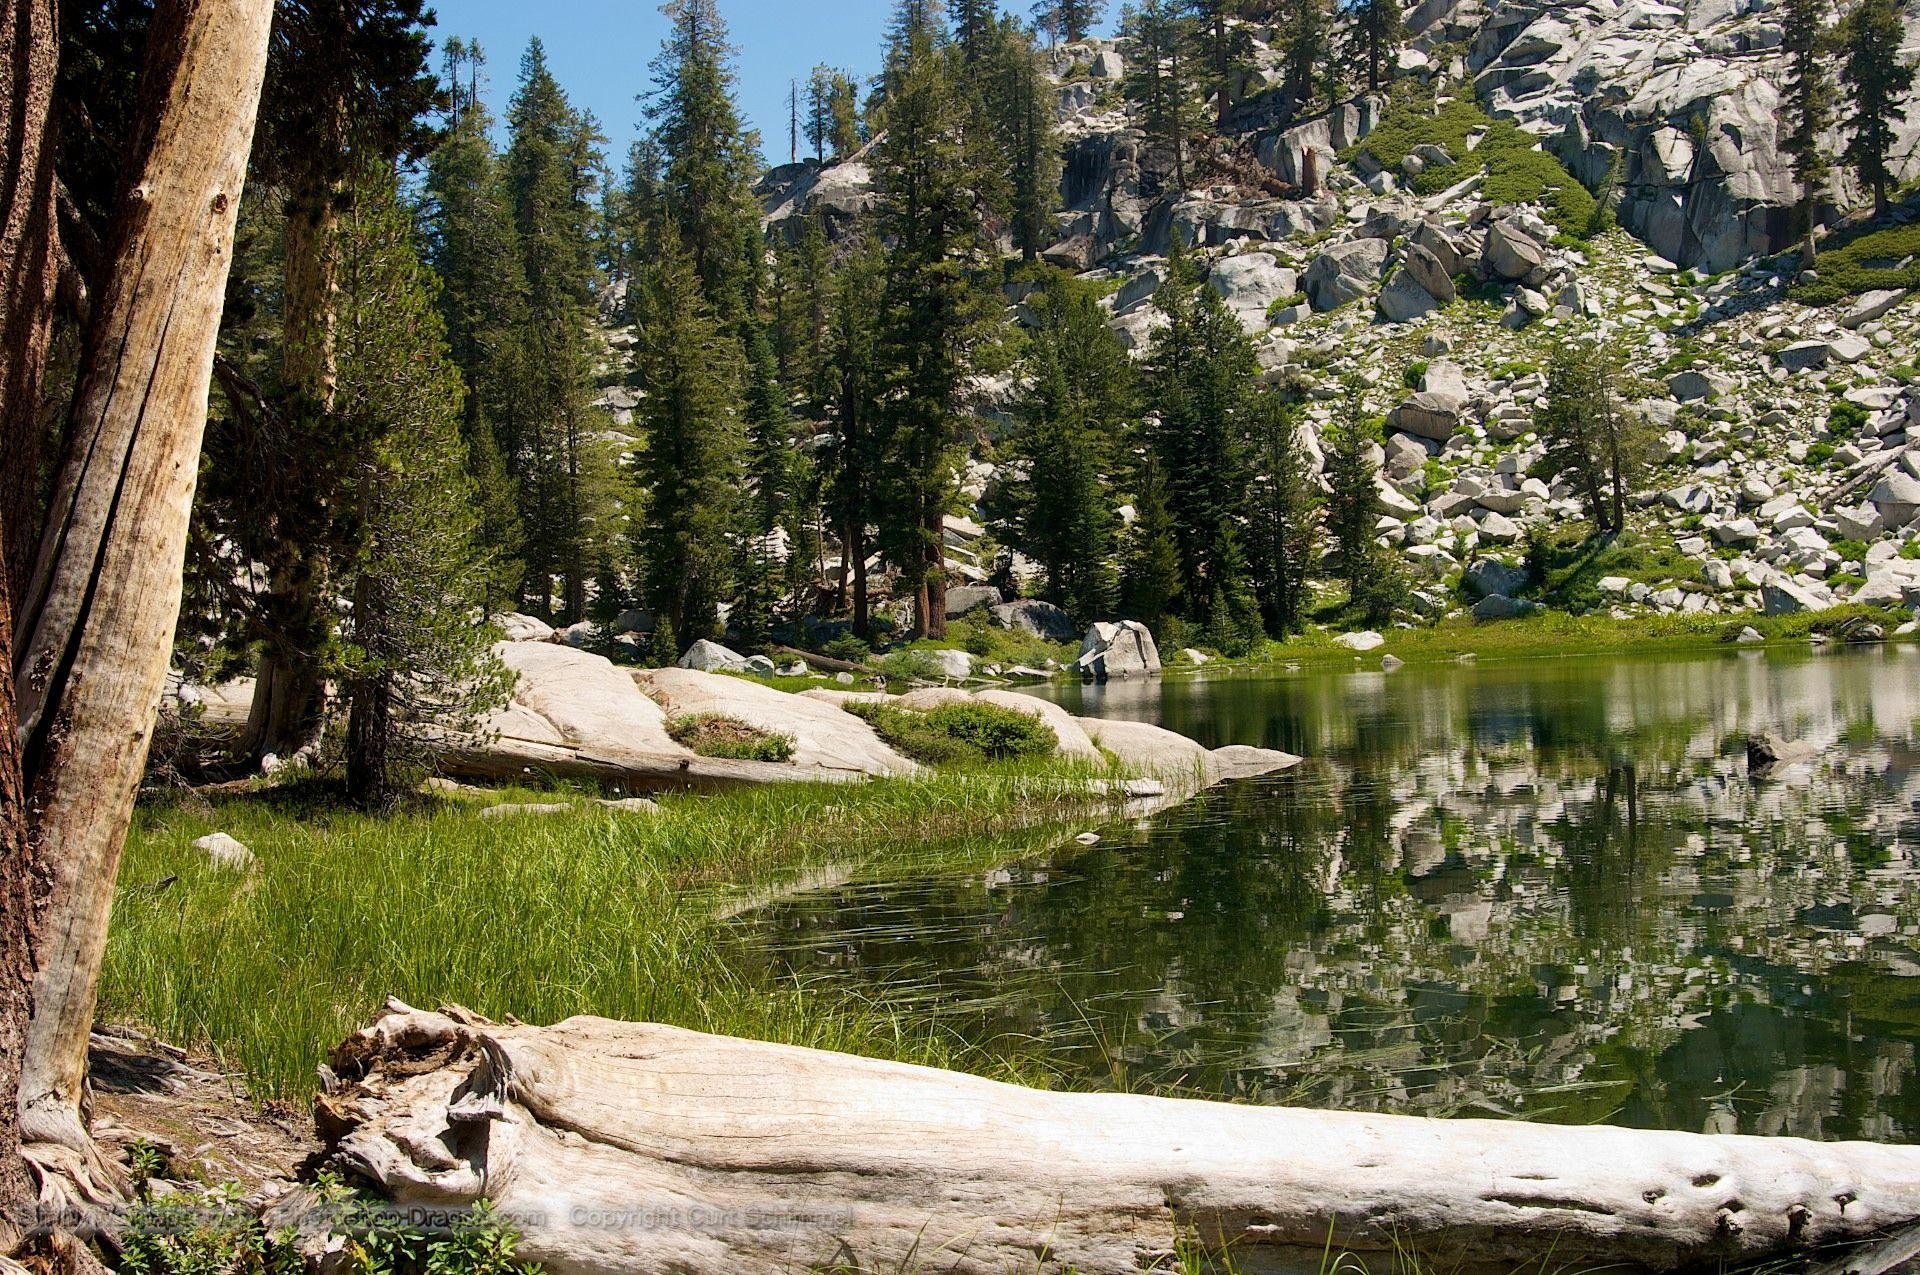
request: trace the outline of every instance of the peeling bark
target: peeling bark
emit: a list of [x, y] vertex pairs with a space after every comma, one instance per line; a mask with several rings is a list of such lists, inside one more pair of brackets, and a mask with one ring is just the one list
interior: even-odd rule
[[1231, 1249], [1237, 1270], [1316, 1275], [1329, 1248], [1388, 1262], [1412, 1250], [1431, 1268], [1462, 1272], [1565, 1267], [1660, 1271], [1695, 1264], [1746, 1264], [1867, 1237], [1920, 1216], [1920, 1148], [1471, 1120], [1449, 1121], [1087, 1093], [1046, 1093], [936, 1070], [643, 1025], [577, 1017], [549, 1028], [493, 1024], [461, 1010], [425, 1014], [391, 1002], [384, 1017], [335, 1052], [336, 1081], [316, 1111], [330, 1164], [366, 1179], [400, 1203], [458, 1207], [487, 1197], [521, 1228], [519, 1254], [557, 1275], [756, 1275], [820, 1269], [923, 1270], [985, 1275], [1034, 1270], [1105, 1275], [1166, 1268], [1182, 1238]]
[[63, 457], [30, 589], [21, 601], [14, 669], [19, 699], [18, 740], [31, 821], [30, 842], [51, 878], [21, 1077], [21, 1133], [46, 1193], [65, 1188], [81, 1206], [116, 1196], [120, 1183], [90, 1142], [83, 1108], [87, 1045], [118, 864], [162, 689], [181, 592], [183, 555], [234, 229], [262, 80], [272, 0], [161, 0], [150, 28], [142, 88], [143, 135], [134, 147], [105, 285], [94, 303]]

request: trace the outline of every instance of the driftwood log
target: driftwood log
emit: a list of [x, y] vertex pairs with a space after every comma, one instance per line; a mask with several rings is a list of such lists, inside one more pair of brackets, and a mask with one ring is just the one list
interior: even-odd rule
[[451, 1209], [488, 1197], [522, 1229], [521, 1254], [560, 1275], [748, 1275], [822, 1270], [963, 1272], [972, 1275], [1073, 1270], [1085, 1275], [1159, 1269], [1182, 1241], [1229, 1247], [1240, 1271], [1318, 1272], [1326, 1249], [1381, 1255], [1411, 1248], [1447, 1270], [1511, 1270], [1520, 1265], [1664, 1270], [1699, 1262], [1748, 1262], [1867, 1237], [1920, 1216], [1920, 1148], [1321, 1112], [1106, 1094], [1040, 1092], [936, 1070], [643, 1025], [577, 1017], [549, 1028], [493, 1024], [458, 1009], [428, 1014], [391, 1002], [384, 1017], [342, 1046], [318, 1113], [330, 1160], [404, 1205]]

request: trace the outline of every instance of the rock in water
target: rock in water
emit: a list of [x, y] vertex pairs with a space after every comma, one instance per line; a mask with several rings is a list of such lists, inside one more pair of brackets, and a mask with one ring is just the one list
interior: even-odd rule
[[1818, 745], [1803, 741], [1789, 741], [1775, 732], [1757, 732], [1748, 739], [1747, 752], [1750, 773], [1763, 775], [1778, 768], [1809, 761], [1820, 754], [1822, 750]]
[[1144, 624], [1137, 621], [1125, 621], [1117, 623], [1097, 622], [1089, 628], [1083, 640], [1077, 666], [1086, 674], [1100, 680], [1116, 677], [1140, 676], [1160, 673], [1162, 664], [1153, 636]]

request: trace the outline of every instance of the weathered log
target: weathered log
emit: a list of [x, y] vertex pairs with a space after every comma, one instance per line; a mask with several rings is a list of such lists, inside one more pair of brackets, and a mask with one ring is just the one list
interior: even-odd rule
[[744, 1275], [824, 1269], [955, 1271], [975, 1275], [1071, 1269], [1086, 1275], [1158, 1269], [1182, 1240], [1231, 1248], [1240, 1271], [1317, 1272], [1328, 1247], [1363, 1254], [1413, 1250], [1448, 1270], [1510, 1270], [1525, 1263], [1662, 1270], [1697, 1262], [1750, 1262], [1864, 1237], [1920, 1217], [1920, 1147], [1307, 1111], [1112, 1094], [1041, 1092], [943, 1071], [645, 1025], [578, 1017], [549, 1028], [494, 1024], [457, 1009], [435, 1014], [391, 1003], [384, 1017], [336, 1051], [334, 1084], [317, 1109], [329, 1160], [406, 1205], [457, 1208], [486, 1196], [522, 1229], [520, 1252], [558, 1275]]

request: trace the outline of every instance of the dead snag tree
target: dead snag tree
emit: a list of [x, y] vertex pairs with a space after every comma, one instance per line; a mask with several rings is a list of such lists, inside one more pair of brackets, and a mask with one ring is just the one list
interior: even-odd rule
[[239, 201], [255, 124], [272, 10], [271, 0], [159, 0], [150, 27], [141, 86], [143, 130], [129, 154], [107, 274], [93, 303], [64, 450], [31, 583], [19, 603], [14, 671], [30, 851], [45, 867], [50, 888], [36, 940], [33, 1008], [20, 1069], [20, 1130], [27, 1157], [47, 1182], [65, 1185], [76, 1205], [114, 1194], [115, 1178], [92, 1146], [82, 1107], [88, 1041], [115, 879], [161, 693], [181, 594], [184, 549]]

